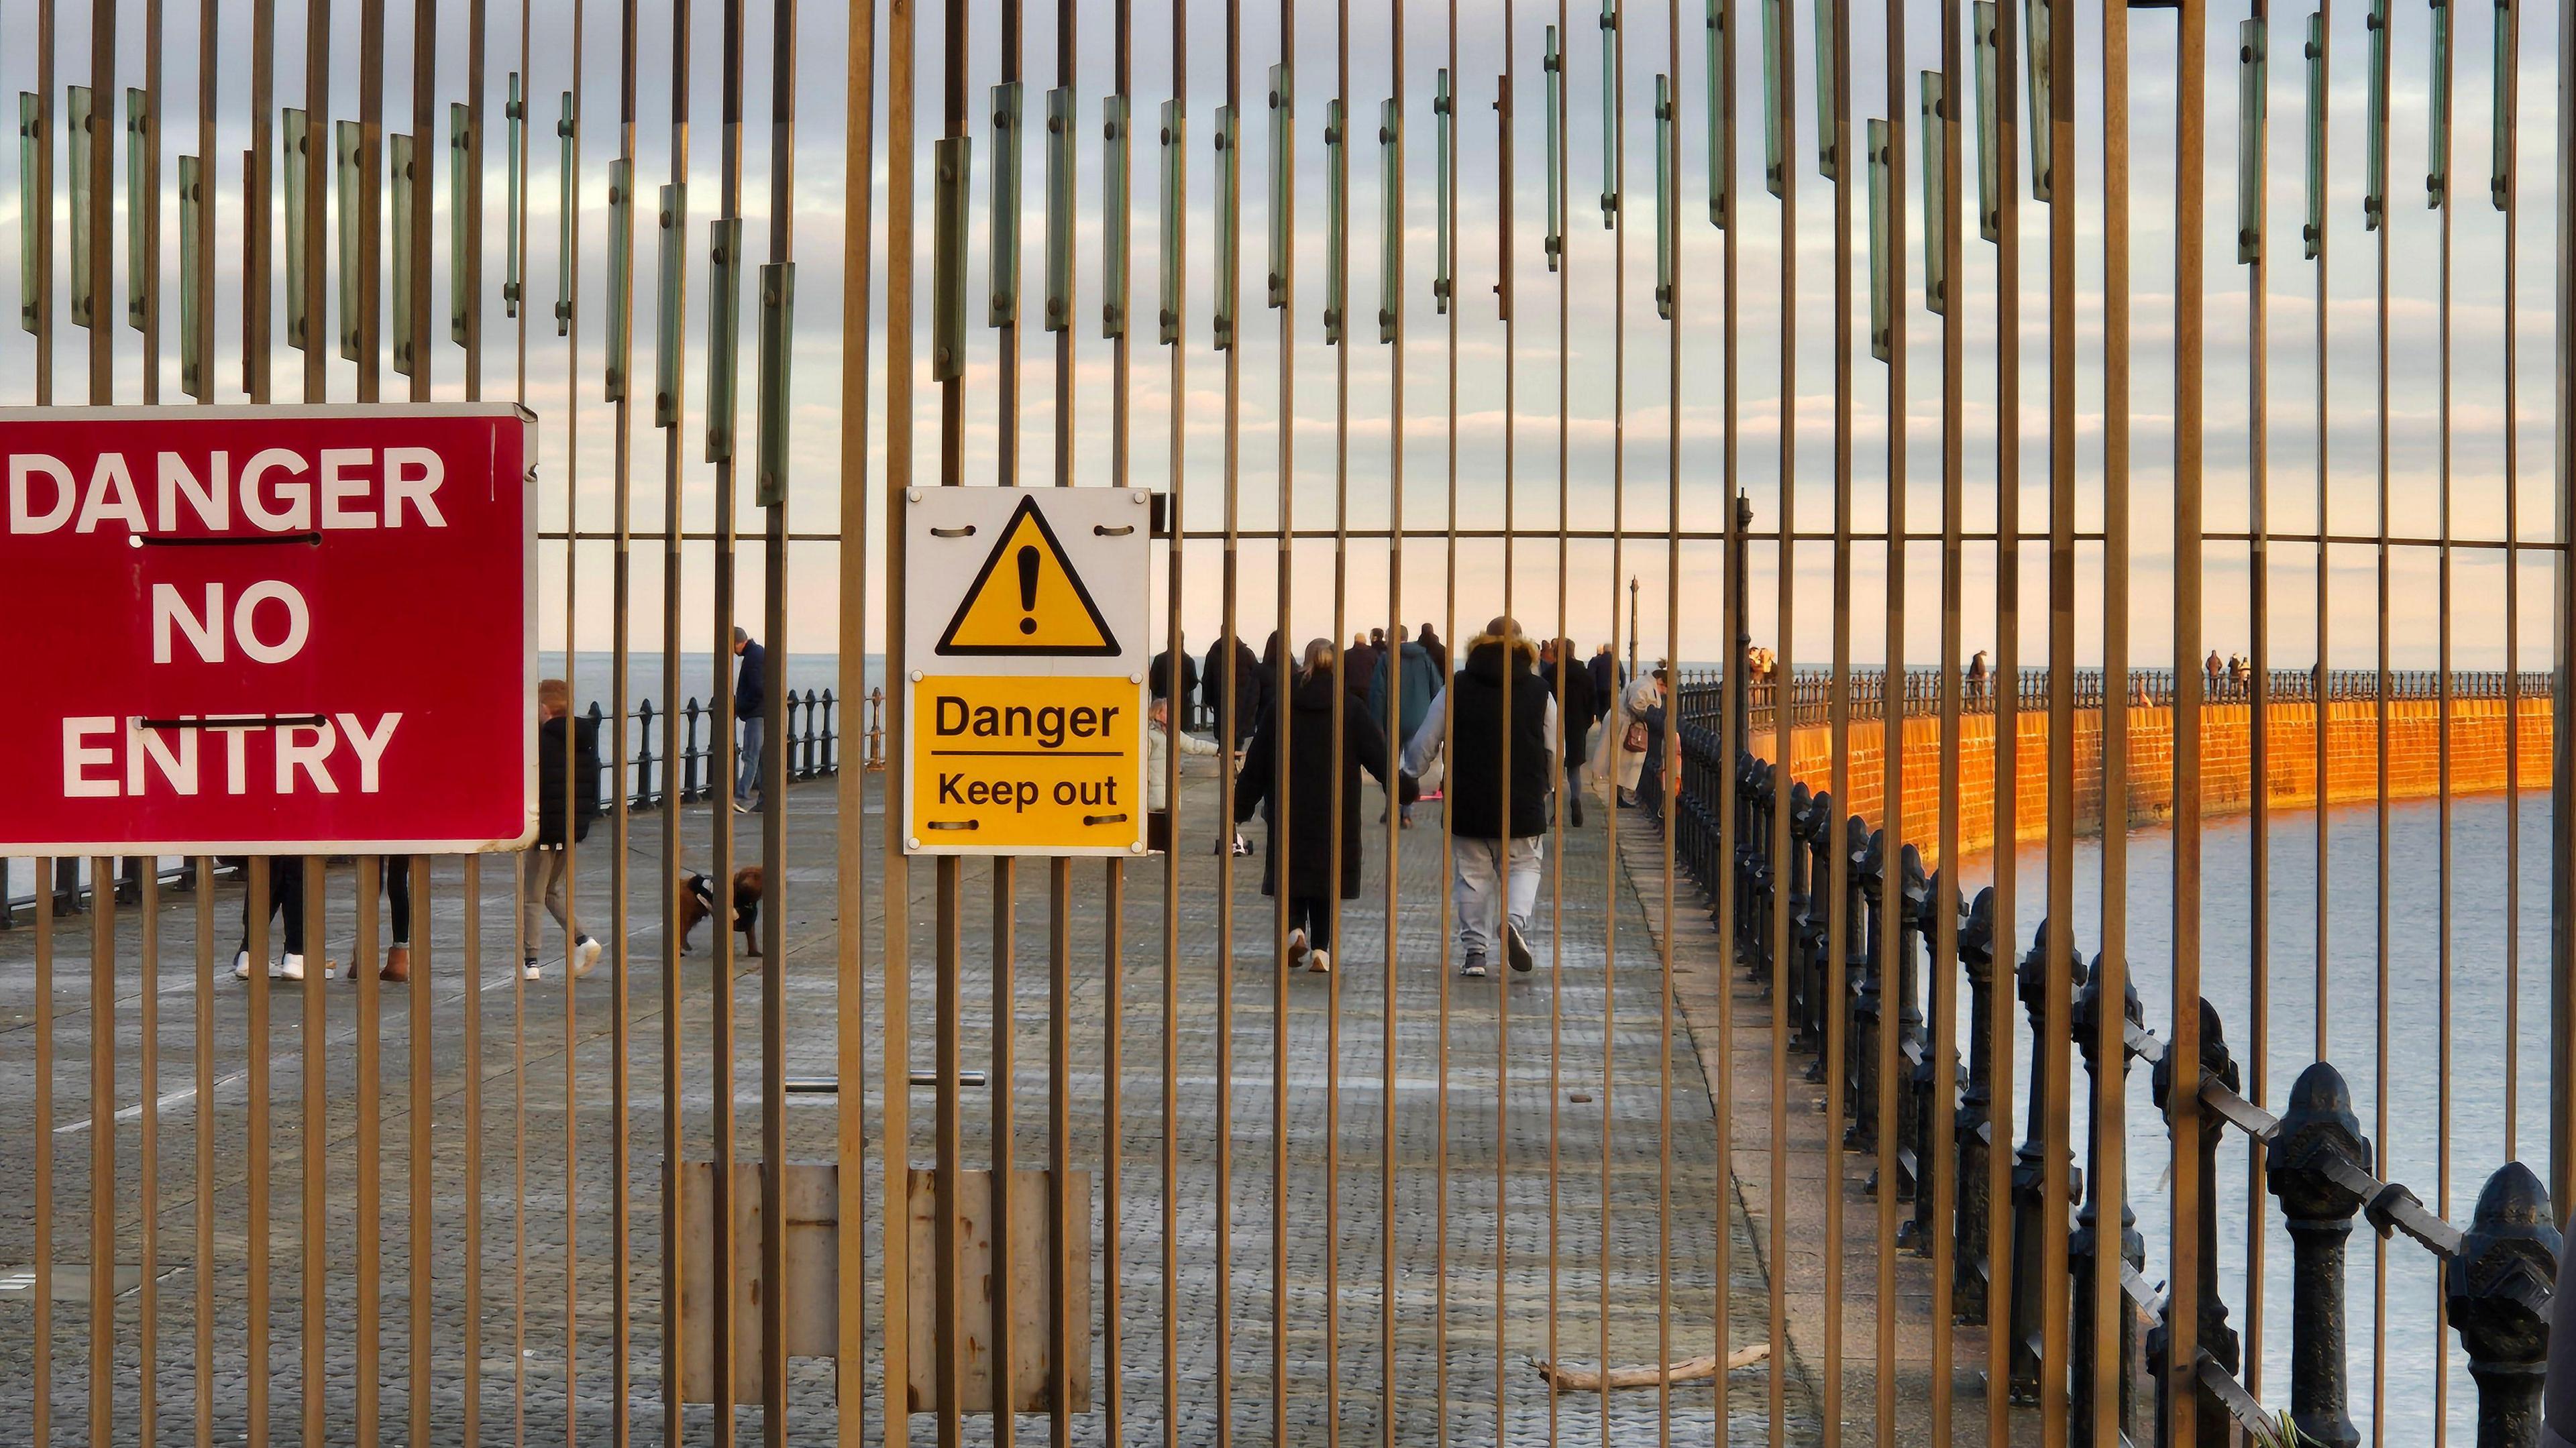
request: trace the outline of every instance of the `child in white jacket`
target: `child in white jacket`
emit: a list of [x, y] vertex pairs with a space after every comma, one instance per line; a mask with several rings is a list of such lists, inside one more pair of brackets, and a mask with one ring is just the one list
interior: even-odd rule
[[1146, 738], [1146, 795], [1148, 811], [1148, 849], [1159, 854], [1170, 849], [1171, 825], [1167, 777], [1169, 753], [1175, 742], [1183, 754], [1212, 757], [1221, 752], [1214, 742], [1171, 728], [1169, 702], [1166, 698], [1154, 698], [1147, 713]]

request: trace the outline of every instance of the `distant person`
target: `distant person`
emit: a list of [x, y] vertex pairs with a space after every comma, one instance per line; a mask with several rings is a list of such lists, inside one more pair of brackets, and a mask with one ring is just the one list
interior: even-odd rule
[[[1239, 751], [1247, 745], [1259, 720], [1266, 680], [1257, 657], [1238, 639], [1227, 635], [1212, 645], [1206, 657], [1200, 679], [1201, 699], [1212, 728], [1219, 732], [1220, 741]], [[1232, 684], [1234, 691], [1232, 718], [1228, 718], [1225, 695], [1229, 660], [1233, 666]], [[1232, 739], [1223, 738], [1230, 723]]]
[[[1285, 901], [1290, 929], [1283, 968], [1330, 972], [1336, 870], [1340, 899], [1357, 899], [1361, 885], [1360, 769], [1399, 791], [1382, 731], [1332, 679], [1335, 649], [1328, 639], [1308, 643], [1286, 699], [1266, 711], [1238, 778], [1233, 819], [1240, 825], [1258, 808], [1269, 823], [1271, 845], [1265, 857], [1263, 892]], [[1333, 747], [1336, 710], [1341, 721], [1342, 749]], [[1279, 739], [1284, 715], [1293, 718], [1284, 746]]]
[[1543, 869], [1547, 795], [1561, 741], [1556, 698], [1535, 672], [1536, 650], [1508, 616], [1500, 616], [1469, 644], [1466, 664], [1433, 701], [1401, 761], [1406, 780], [1416, 779], [1445, 748], [1450, 754], [1448, 804], [1453, 864], [1452, 892], [1464, 977], [1483, 978], [1498, 944], [1515, 971], [1528, 972], [1535, 964], [1525, 934]]
[[1982, 701], [1986, 696], [1990, 680], [1990, 667], [1988, 652], [1981, 648], [1972, 656], [1966, 671], [1967, 696], [1971, 702]]
[[[1200, 673], [1197, 662], [1186, 651], [1182, 640], [1177, 634], [1171, 646], [1154, 656], [1148, 667], [1149, 696], [1155, 699], [1174, 697], [1185, 712], [1198, 694]], [[1176, 659], [1180, 670], [1177, 694], [1173, 691], [1172, 669]]]
[[1650, 674], [1628, 685], [1621, 699], [1621, 713], [1613, 719], [1621, 730], [1617, 752], [1617, 802], [1622, 807], [1636, 807], [1639, 803], [1639, 791], [1652, 756], [1660, 753], [1660, 734], [1649, 720], [1650, 713], [1659, 722], [1663, 703], [1664, 671], [1660, 665]]
[[2249, 695], [2252, 672], [2250, 660], [2241, 655], [2231, 657], [2230, 672], [2230, 685], [2235, 696], [2241, 698]]
[[1591, 718], [1593, 725], [1598, 726], [1617, 699], [1618, 685], [1616, 660], [1610, 644], [1604, 642], [1586, 663], [1586, 670], [1591, 685], [1593, 706]]
[[1541, 674], [1556, 697], [1559, 718], [1565, 734], [1561, 762], [1568, 825], [1579, 829], [1584, 825], [1582, 772], [1585, 766], [1588, 739], [1596, 716], [1588, 663], [1576, 656], [1576, 646], [1570, 638], [1560, 637], [1542, 647], [1540, 658]]
[[1447, 645], [1437, 634], [1432, 624], [1426, 621], [1419, 628], [1416, 635], [1417, 640], [1430, 657], [1441, 678], [1447, 679], [1450, 668], [1450, 657]]
[[[546, 914], [572, 935], [567, 957], [575, 977], [588, 975], [601, 955], [601, 944], [586, 933], [574, 931], [567, 898], [574, 885], [568, 866], [567, 840], [580, 842], [599, 811], [598, 721], [569, 719], [570, 690], [562, 679], [547, 679], [539, 685], [539, 759], [540, 821], [536, 844], [523, 853], [522, 946], [524, 980], [540, 979], [540, 939]], [[567, 769], [571, 770], [570, 819], [566, 816]]]
[[[1378, 661], [1367, 686], [1365, 704], [1369, 718], [1383, 729], [1389, 719], [1390, 689], [1397, 690], [1394, 739], [1410, 740], [1444, 682], [1426, 646], [1407, 637], [1404, 628], [1398, 626], [1395, 647]], [[1414, 822], [1414, 804], [1400, 799], [1397, 804], [1401, 828], [1411, 828]]]
[[1372, 630], [1376, 642], [1371, 642], [1368, 637], [1355, 633], [1352, 644], [1342, 656], [1343, 682], [1345, 692], [1352, 696], [1353, 702], [1364, 706], [1381, 658], [1386, 651], [1383, 644], [1383, 630]]
[[732, 631], [732, 651], [739, 661], [734, 688], [734, 713], [741, 727], [741, 743], [733, 801], [736, 813], [747, 813], [766, 805], [760, 794], [765, 737], [765, 649], [738, 625]]
[[2213, 647], [2204, 662], [2205, 692], [2213, 697], [2220, 693], [2223, 665], [2218, 652]]
[[1214, 757], [1223, 752], [1216, 743], [1175, 728], [1171, 716], [1171, 700], [1157, 693], [1148, 706], [1146, 729], [1147, 848], [1153, 853], [1166, 853], [1171, 849], [1172, 821], [1168, 796], [1170, 751], [1176, 747], [1184, 755]]
[[[386, 856], [381, 863], [382, 887], [388, 903], [391, 940], [380, 974], [381, 981], [399, 983], [407, 980], [410, 951], [412, 898], [411, 885], [411, 862], [409, 856]], [[347, 978], [354, 980], [362, 963], [353, 960]]]

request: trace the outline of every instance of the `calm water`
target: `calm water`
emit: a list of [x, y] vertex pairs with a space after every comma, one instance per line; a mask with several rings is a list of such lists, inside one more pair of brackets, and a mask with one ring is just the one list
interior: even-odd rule
[[[2546, 1178], [2549, 796], [2529, 790], [2519, 798], [2519, 929], [2506, 910], [2509, 800], [2502, 794], [2459, 799], [2452, 806], [2447, 1014], [2444, 1007], [2440, 810], [2432, 800], [2391, 805], [2387, 830], [2386, 954], [2380, 952], [2379, 863], [2383, 854], [2375, 805], [2339, 806], [2326, 812], [2326, 1056], [2345, 1077], [2382, 1179], [2401, 1181], [2455, 1224], [2464, 1226], [2487, 1177], [2505, 1161], [2508, 1000], [2520, 996], [2511, 1071], [2518, 1079], [2516, 1151]], [[2252, 1035], [2253, 833], [2249, 815], [2212, 822], [2205, 831], [2201, 918], [2203, 992], [2217, 1008], [2248, 1096], [2277, 1113], [2298, 1073], [2317, 1057], [2317, 814], [2275, 812], [2269, 850], [2267, 1073], [2257, 1096]], [[2448, 1360], [2448, 1428], [2465, 1443], [2474, 1433], [2475, 1391], [2455, 1334], [2434, 1337], [2439, 1278], [2430, 1253], [2402, 1235], [2386, 1244], [2385, 1401], [2389, 1442], [2430, 1441], [2438, 1354]], [[2220, 1155], [2221, 1290], [2239, 1334], [2248, 1332], [2248, 1223], [2264, 1232], [2264, 1401], [2288, 1403], [2291, 1252], [2277, 1203], [2252, 1182], [2244, 1136], [2231, 1130]], [[2172, 832], [2159, 827], [2130, 835], [2127, 899], [2130, 967], [2149, 1028], [2165, 1035], [2175, 1014], [2171, 990]], [[2151, 1283], [2169, 1280], [2169, 1208], [2161, 1192], [2170, 1146], [2143, 1067], [2131, 1072], [2127, 1105], [2130, 1181]], [[2370, 1434], [2375, 1256], [2369, 1227], [2358, 1222], [2348, 1254], [2353, 1417]], [[2100, 948], [2101, 846], [2093, 839], [2076, 845], [2072, 886], [2076, 945], [2088, 960]], [[2044, 847], [2016, 851], [2021, 950], [2044, 908], [2048, 868]], [[2016, 1034], [2016, 1120], [2027, 1102], [2028, 1028]], [[1961, 873], [1970, 893], [1994, 879], [1995, 859], [1972, 856]], [[2448, 1050], [2449, 1199], [2443, 1204], [2444, 1051]], [[2508, 977], [2508, 944], [2518, 947], [2518, 975]]]

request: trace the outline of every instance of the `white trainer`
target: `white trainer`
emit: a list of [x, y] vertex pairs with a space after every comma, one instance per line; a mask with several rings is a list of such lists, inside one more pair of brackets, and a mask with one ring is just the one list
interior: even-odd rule
[[523, 965], [522, 979], [529, 981], [535, 981], [541, 979], [541, 972], [539, 964], [534, 960], [526, 960]]
[[247, 981], [250, 977], [250, 958], [246, 949], [237, 951], [232, 973], [236, 980]]
[[593, 970], [602, 953], [602, 944], [595, 939], [586, 939], [577, 943], [572, 954], [572, 973], [576, 978], [585, 977]]

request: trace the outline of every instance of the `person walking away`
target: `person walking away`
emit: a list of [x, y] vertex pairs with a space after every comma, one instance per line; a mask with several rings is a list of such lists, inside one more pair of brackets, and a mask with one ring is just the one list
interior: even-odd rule
[[[540, 819], [536, 843], [523, 854], [522, 938], [523, 978], [540, 979], [539, 944], [546, 914], [572, 936], [566, 957], [576, 978], [590, 973], [602, 951], [598, 941], [574, 928], [568, 897], [573, 887], [566, 841], [583, 841], [600, 807], [597, 721], [569, 718], [570, 690], [562, 679], [546, 679], [539, 685], [539, 759]], [[567, 769], [572, 770], [569, 820], [566, 805]]]
[[[265, 965], [270, 979], [301, 980], [305, 978], [304, 939], [304, 866], [303, 857], [276, 856], [270, 861], [267, 912], [271, 918], [283, 918], [280, 958]], [[249, 948], [255, 903], [246, 887], [243, 914], [243, 934], [232, 972], [236, 980], [249, 980], [251, 967]], [[321, 968], [321, 979], [332, 979], [337, 964], [327, 959]], [[248, 865], [247, 857], [232, 857], [246, 873]]]
[[2219, 690], [2223, 667], [2218, 651], [2213, 648], [2206, 658], [2203, 668], [2205, 679], [2205, 694], [2215, 697]]
[[[1396, 632], [1396, 642], [1379, 661], [1368, 684], [1365, 705], [1369, 718], [1383, 730], [1387, 723], [1391, 687], [1399, 691], [1395, 738], [1410, 741], [1444, 682], [1427, 647], [1409, 637], [1400, 625]], [[1403, 800], [1399, 789], [1397, 806], [1401, 828], [1413, 827], [1415, 803]]]
[[1425, 622], [1418, 630], [1416, 636], [1418, 642], [1431, 659], [1438, 677], [1444, 680], [1449, 676], [1450, 659], [1448, 647], [1438, 635], [1431, 623]]
[[[1336, 868], [1340, 899], [1357, 899], [1361, 884], [1360, 772], [1364, 768], [1387, 787], [1402, 790], [1391, 769], [1385, 735], [1332, 678], [1335, 650], [1329, 639], [1309, 642], [1287, 698], [1265, 712], [1237, 780], [1235, 823], [1248, 821], [1257, 807], [1269, 823], [1270, 847], [1264, 860], [1263, 893], [1286, 901], [1290, 929], [1284, 968], [1330, 972]], [[1342, 735], [1338, 760], [1333, 736], [1337, 709]], [[1289, 736], [1283, 747], [1279, 737], [1284, 722]]]
[[767, 804], [759, 795], [765, 740], [765, 649], [737, 625], [732, 632], [732, 650], [740, 661], [734, 688], [735, 716], [741, 727], [741, 744], [734, 793], [734, 811], [746, 814]]
[[1655, 737], [1644, 716], [1652, 709], [1660, 716], [1662, 701], [1662, 672], [1660, 668], [1628, 685], [1620, 700], [1620, 709], [1612, 724], [1619, 729], [1617, 797], [1620, 807], [1637, 807], [1638, 792]]
[[1597, 728], [1617, 699], [1616, 663], [1611, 646], [1604, 642], [1585, 664], [1591, 688], [1593, 704], [1592, 721]]
[[[410, 949], [412, 894], [411, 889], [411, 861], [409, 856], [385, 856], [381, 862], [382, 885], [389, 907], [392, 941], [379, 977], [384, 982], [399, 983], [407, 981]], [[353, 962], [347, 978], [355, 980], [360, 963]]]
[[1587, 744], [1596, 714], [1588, 662], [1578, 658], [1572, 639], [1560, 636], [1541, 650], [1541, 672], [1556, 699], [1558, 715], [1566, 736], [1561, 761], [1568, 826], [1579, 829], [1584, 826], [1582, 773], [1587, 756]]
[[1171, 719], [1170, 699], [1157, 692], [1148, 707], [1146, 730], [1147, 849], [1154, 853], [1167, 853], [1171, 847], [1172, 821], [1168, 799], [1168, 763], [1171, 749], [1177, 747], [1183, 755], [1214, 757], [1222, 752], [1216, 743], [1176, 729]]
[[1535, 905], [1543, 862], [1549, 783], [1555, 778], [1561, 735], [1556, 697], [1535, 671], [1536, 650], [1507, 615], [1495, 618], [1467, 647], [1465, 665], [1433, 701], [1404, 751], [1401, 769], [1410, 782], [1444, 750], [1444, 735], [1451, 735], [1447, 808], [1453, 849], [1453, 898], [1464, 977], [1481, 978], [1498, 943], [1517, 972], [1535, 966], [1524, 932]]
[[[1200, 675], [1197, 661], [1187, 653], [1181, 639], [1176, 635], [1172, 645], [1156, 655], [1149, 664], [1149, 689], [1152, 697], [1159, 699], [1169, 696], [1177, 701], [1175, 706], [1183, 723], [1187, 723], [1187, 711], [1192, 701], [1199, 697]], [[1175, 691], [1171, 670], [1176, 659], [1180, 670], [1177, 691]]]
[[[1259, 721], [1266, 679], [1257, 657], [1238, 639], [1227, 635], [1210, 647], [1200, 678], [1202, 705], [1221, 740], [1238, 751], [1245, 747]], [[1228, 723], [1225, 707], [1229, 659], [1233, 665], [1234, 710], [1231, 721], [1232, 739], [1223, 739]]]
[[1985, 698], [1990, 672], [1989, 656], [1986, 650], [1980, 649], [1971, 658], [1966, 673], [1967, 698], [1973, 703], [1982, 702]]
[[1343, 686], [1355, 703], [1364, 706], [1382, 657], [1387, 651], [1382, 645], [1366, 641], [1363, 636], [1355, 634], [1351, 645], [1342, 656]]

